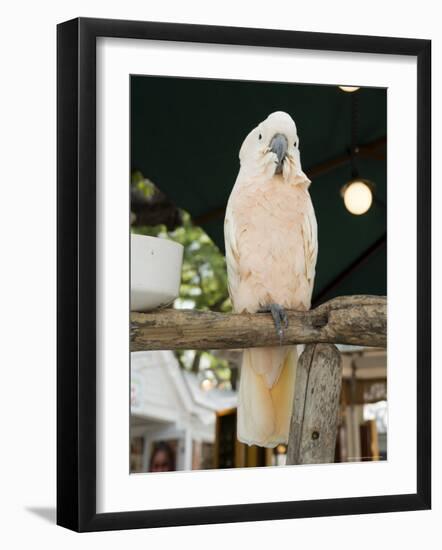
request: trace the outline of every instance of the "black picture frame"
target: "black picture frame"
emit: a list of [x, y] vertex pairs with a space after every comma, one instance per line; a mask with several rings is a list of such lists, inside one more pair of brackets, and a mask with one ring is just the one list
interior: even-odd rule
[[[430, 235], [431, 215], [431, 41], [417, 39], [328, 34], [322, 33], [99, 19], [79, 18], [57, 25], [57, 178], [58, 182], [57, 213], [58, 236], [57, 249], [57, 524], [78, 531], [92, 531], [295, 518], [429, 509], [431, 505], [431, 283]], [[96, 172], [96, 37], [110, 37], [220, 44], [293, 48], [330, 51], [405, 55], [417, 58], [417, 307], [417, 493], [368, 497], [268, 503], [110, 513], [96, 513]]]

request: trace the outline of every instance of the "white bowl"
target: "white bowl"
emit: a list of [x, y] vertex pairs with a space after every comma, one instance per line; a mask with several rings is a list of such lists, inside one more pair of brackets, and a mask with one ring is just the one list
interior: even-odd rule
[[179, 294], [183, 252], [183, 245], [166, 239], [132, 234], [131, 243], [131, 311], [146, 311], [170, 304]]

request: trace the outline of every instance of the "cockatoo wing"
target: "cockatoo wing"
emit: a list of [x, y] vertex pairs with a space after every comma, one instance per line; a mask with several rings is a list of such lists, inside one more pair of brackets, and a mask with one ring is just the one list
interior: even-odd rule
[[309, 200], [309, 206], [303, 218], [302, 229], [303, 244], [304, 248], [305, 268], [305, 274], [310, 290], [310, 298], [313, 289], [315, 274], [315, 270], [318, 252], [318, 246], [317, 223], [313, 207]]
[[229, 295], [234, 305], [236, 295], [240, 281], [239, 264], [239, 256], [236, 237], [235, 218], [234, 218], [231, 206], [231, 201], [229, 200], [226, 210], [224, 225], [224, 235], [226, 252], [225, 256], [226, 260], [228, 280], [228, 285]]

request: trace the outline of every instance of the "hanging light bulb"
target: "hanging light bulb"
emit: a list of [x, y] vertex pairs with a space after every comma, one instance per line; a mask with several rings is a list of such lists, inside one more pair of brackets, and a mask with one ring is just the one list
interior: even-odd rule
[[205, 391], [208, 391], [214, 388], [214, 384], [213, 380], [206, 378], [202, 380], [200, 384], [201, 388]]
[[283, 444], [279, 444], [276, 448], [276, 453], [279, 454], [286, 454], [287, 452], [287, 446]]
[[353, 215], [361, 215], [366, 213], [370, 208], [373, 202], [373, 195], [374, 185], [368, 180], [359, 177], [357, 166], [356, 158], [359, 153], [359, 148], [357, 144], [358, 122], [358, 95], [351, 96], [352, 107], [351, 126], [351, 146], [349, 151], [350, 157], [352, 179], [345, 184], [340, 191], [343, 198], [346, 209]]
[[201, 371], [199, 376], [200, 380], [200, 385], [201, 389], [205, 391], [209, 391], [217, 386], [217, 381], [216, 376], [212, 370], [210, 369], [205, 369], [202, 373]]
[[348, 86], [340, 85], [339, 87], [342, 91], [350, 93], [354, 92], [360, 89], [360, 87], [356, 86]]
[[354, 215], [361, 215], [366, 213], [371, 207], [373, 200], [373, 191], [372, 193], [373, 184], [367, 180], [360, 178], [356, 178], [351, 180], [342, 188], [341, 193], [342, 194], [345, 206], [350, 213]]

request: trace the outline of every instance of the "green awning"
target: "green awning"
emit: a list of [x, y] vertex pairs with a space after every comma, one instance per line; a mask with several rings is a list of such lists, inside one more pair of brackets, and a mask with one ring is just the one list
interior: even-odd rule
[[[131, 171], [139, 170], [162, 190], [174, 204], [188, 211], [196, 222], [201, 224], [220, 249], [224, 251], [223, 232], [223, 212], [239, 168], [238, 151], [246, 134], [270, 113], [277, 110], [287, 111], [294, 119], [298, 128], [303, 169], [312, 179], [310, 190], [317, 217], [319, 230], [319, 252], [314, 297], [318, 301], [344, 294], [386, 294], [386, 138], [387, 90], [377, 88], [363, 88], [352, 94], [343, 92], [336, 86], [238, 81], [229, 81], [137, 76], [131, 78]], [[339, 190], [351, 177], [348, 155], [351, 141], [352, 103], [357, 100], [358, 140], [362, 153], [357, 162], [360, 176], [375, 183], [375, 202], [368, 213], [355, 217], [345, 209]]]

